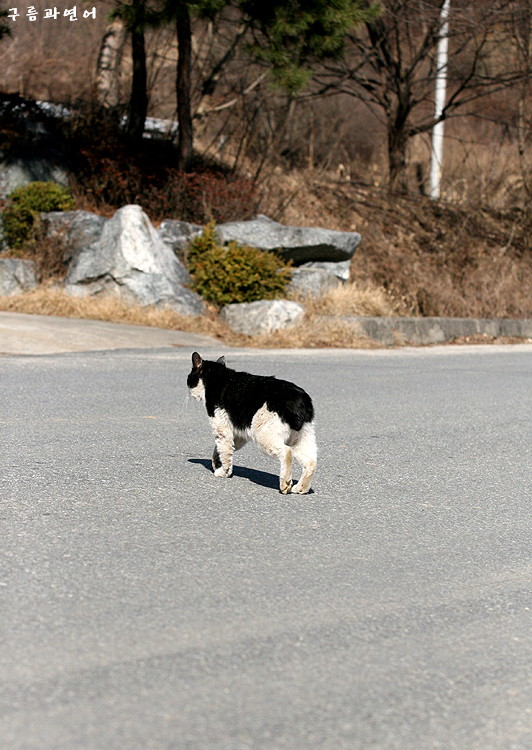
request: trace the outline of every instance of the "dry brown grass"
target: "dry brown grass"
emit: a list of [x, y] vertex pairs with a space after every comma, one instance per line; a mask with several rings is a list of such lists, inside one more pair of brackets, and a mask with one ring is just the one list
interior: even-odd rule
[[380, 221], [369, 221], [362, 230], [365, 244], [352, 263], [352, 275], [359, 279], [367, 279], [386, 288], [395, 298], [403, 300], [403, 309], [411, 315], [486, 318], [498, 317], [526, 318], [531, 316], [530, 279], [532, 275], [532, 258], [527, 247], [526, 227], [517, 216], [493, 216], [488, 212], [433, 206], [421, 200], [415, 213], [415, 207], [383, 210]]
[[304, 304], [308, 314], [317, 316], [324, 315], [338, 315], [371, 316], [383, 317], [401, 314], [402, 306], [401, 301], [395, 300], [389, 292], [382, 287], [377, 286], [370, 281], [352, 281], [329, 291], [317, 298], [306, 297], [298, 299]]
[[380, 346], [359, 333], [354, 325], [339, 319], [326, 319], [311, 313], [307, 313], [302, 321], [291, 327], [274, 333], [248, 338], [247, 345], [256, 347], [271, 348], [376, 348]]
[[[523, 175], [523, 165], [520, 160], [515, 125], [517, 106], [514, 93], [507, 91], [498, 109], [489, 115], [490, 100], [485, 102], [486, 108], [485, 117], [468, 117], [452, 119], [446, 122], [441, 192], [442, 200], [450, 203], [489, 207], [493, 209], [511, 209], [517, 206], [524, 208], [528, 200], [524, 184], [525, 177], [530, 180], [530, 166]], [[417, 189], [415, 170], [421, 168], [423, 172], [425, 192], [428, 192], [430, 162], [432, 150], [430, 138], [425, 135], [413, 137], [410, 147], [410, 185], [412, 190]], [[530, 165], [532, 161], [532, 142], [525, 143], [524, 163]]]
[[211, 308], [205, 315], [196, 317], [183, 316], [170, 308], [143, 307], [130, 305], [119, 298], [109, 295], [100, 295], [89, 297], [79, 297], [71, 296], [52, 282], [47, 282], [31, 291], [18, 295], [0, 297], [0, 310], [14, 312], [85, 319], [93, 319], [124, 324], [148, 326], [207, 334], [220, 338], [225, 336], [228, 329]]
[[376, 346], [373, 342], [359, 335], [354, 327], [344, 321], [325, 320], [320, 316], [325, 314], [327, 301], [322, 308], [316, 301], [312, 310], [308, 310], [302, 322], [290, 328], [270, 334], [253, 337], [236, 334], [222, 321], [214, 308], [208, 308], [204, 316], [192, 317], [180, 315], [170, 308], [143, 307], [130, 305], [118, 298], [108, 295], [100, 295], [92, 297], [72, 297], [49, 281], [34, 290], [18, 295], [0, 297], [0, 310], [30, 314], [48, 315], [86, 319], [94, 319], [117, 323], [148, 326], [205, 334], [212, 336], [229, 345], [238, 346], [294, 348], [346, 347], [365, 348]]
[[[338, 315], [396, 315], [397, 304], [381, 289], [367, 285], [357, 290], [358, 284], [349, 284], [316, 300], [306, 299], [306, 315], [298, 324], [284, 330], [252, 337], [234, 333], [221, 319], [214, 308], [208, 308], [204, 316], [192, 317], [180, 315], [170, 308], [141, 307], [128, 304], [116, 297], [102, 295], [93, 297], [71, 297], [49, 280], [34, 290], [23, 294], [0, 298], [0, 311], [100, 320], [114, 323], [147, 326], [209, 335], [230, 346], [265, 348], [355, 348], [359, 349], [378, 348], [379, 344], [362, 335], [357, 327], [356, 321], [342, 320]], [[518, 339], [493, 339], [483, 336], [465, 338], [455, 343], [517, 343]]]
[[[361, 290], [368, 283], [372, 289], [381, 288], [388, 294], [394, 311], [376, 314], [392, 314], [455, 317], [495, 317], [526, 318], [532, 315], [530, 288], [532, 270], [530, 214], [520, 209], [494, 210], [434, 202], [421, 196], [390, 196], [384, 191], [355, 183], [343, 184], [328, 177], [313, 178], [310, 173], [300, 174], [298, 188], [296, 175], [281, 180], [284, 191], [293, 190], [293, 198], [285, 213], [285, 220], [304, 225], [315, 225], [362, 233], [362, 242], [351, 261], [352, 279]], [[372, 314], [362, 309], [359, 314]]]

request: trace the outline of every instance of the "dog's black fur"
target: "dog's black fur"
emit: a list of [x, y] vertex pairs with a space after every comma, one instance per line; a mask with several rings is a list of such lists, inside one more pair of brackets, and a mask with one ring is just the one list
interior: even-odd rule
[[[277, 413], [294, 431], [299, 431], [305, 422], [311, 422], [314, 418], [314, 410], [311, 398], [303, 389], [293, 383], [270, 376], [262, 376], [236, 371], [226, 366], [224, 358], [217, 361], [197, 360], [187, 380], [188, 388], [196, 387], [201, 377], [205, 387], [205, 399], [208, 416], [213, 417], [215, 408], [223, 408], [228, 414], [235, 427], [243, 430], [249, 428], [252, 420], [259, 408], [266, 404], [269, 410]], [[193, 358], [200, 355], [195, 352]]]
[[[309, 491], [316, 467], [317, 452], [314, 428], [314, 410], [311, 398], [302, 388], [288, 381], [236, 371], [227, 367], [223, 357], [216, 361], [203, 360], [195, 351], [192, 356], [192, 369], [187, 379], [187, 384], [192, 396], [199, 400], [204, 400], [215, 438], [215, 446], [212, 463], [215, 476], [231, 476], [233, 467], [233, 454], [250, 439], [257, 443], [265, 453], [281, 460], [280, 489], [285, 495], [289, 492], [304, 494]], [[292, 458], [302, 465], [303, 471], [300, 481], [292, 487]]]

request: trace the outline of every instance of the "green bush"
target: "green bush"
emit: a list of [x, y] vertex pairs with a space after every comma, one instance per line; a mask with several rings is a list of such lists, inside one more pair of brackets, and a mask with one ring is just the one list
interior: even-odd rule
[[35, 231], [37, 227], [39, 214], [42, 212], [71, 210], [75, 208], [75, 203], [68, 189], [53, 182], [32, 182], [13, 191], [8, 197], [5, 208], [2, 213], [4, 232], [7, 243], [11, 248], [19, 248], [35, 237]]
[[282, 296], [291, 277], [290, 267], [273, 252], [267, 252], [231, 241], [227, 247], [221, 246], [216, 235], [214, 222], [206, 226], [203, 233], [192, 241], [188, 251], [188, 265], [193, 278], [193, 287], [202, 297], [218, 306], [234, 303], [250, 302], [262, 299], [272, 299]]

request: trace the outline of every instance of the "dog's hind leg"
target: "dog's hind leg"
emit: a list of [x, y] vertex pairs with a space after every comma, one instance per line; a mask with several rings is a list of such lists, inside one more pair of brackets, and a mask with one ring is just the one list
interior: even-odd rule
[[280, 460], [280, 492], [288, 495], [292, 486], [292, 469], [293, 461], [292, 448], [286, 444], [290, 433], [290, 427], [282, 421], [279, 416], [263, 407], [255, 416], [252, 423], [252, 432], [253, 438], [265, 453]]
[[293, 446], [293, 454], [295, 459], [302, 467], [302, 475], [299, 481], [292, 488], [291, 492], [298, 494], [305, 494], [309, 492], [312, 480], [316, 470], [317, 460], [317, 448], [314, 427], [313, 423], [306, 423], [299, 432]]

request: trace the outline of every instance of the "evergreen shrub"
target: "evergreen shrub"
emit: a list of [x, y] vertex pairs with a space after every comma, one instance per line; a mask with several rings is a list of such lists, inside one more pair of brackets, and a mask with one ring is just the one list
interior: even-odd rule
[[2, 215], [3, 228], [6, 241], [9, 247], [16, 249], [35, 239], [39, 215], [42, 212], [71, 210], [75, 208], [75, 203], [68, 188], [62, 186], [52, 182], [43, 182], [35, 181], [16, 189], [8, 197]]
[[212, 221], [204, 229], [203, 233], [193, 240], [188, 249], [188, 264], [193, 280], [193, 288], [205, 299], [218, 306], [234, 303], [250, 302], [265, 299], [274, 299], [283, 296], [291, 277], [291, 268], [277, 254], [234, 242], [230, 242], [227, 247], [221, 245], [215, 231], [215, 225]]

